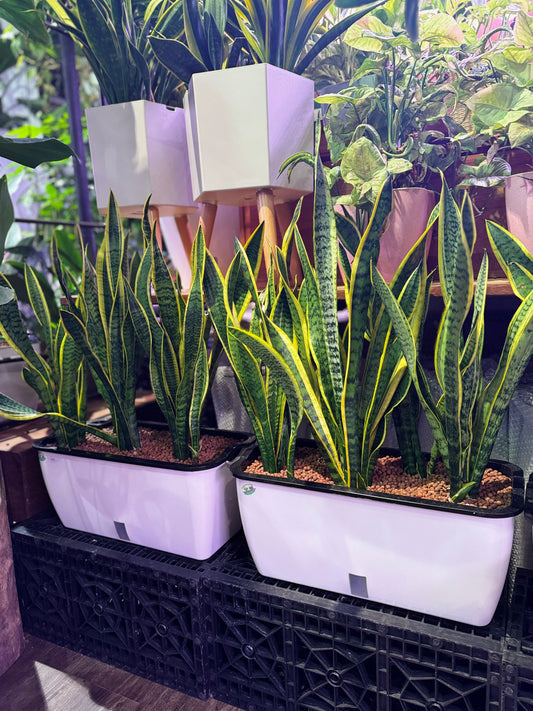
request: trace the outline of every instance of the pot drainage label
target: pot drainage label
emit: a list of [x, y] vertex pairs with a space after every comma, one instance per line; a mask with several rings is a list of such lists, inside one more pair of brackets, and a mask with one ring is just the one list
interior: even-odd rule
[[126, 525], [122, 522], [120, 522], [114, 521], [115, 530], [116, 530], [118, 536], [120, 540], [130, 541], [130, 539], [126, 529]]
[[246, 484], [241, 487], [242, 492], [246, 495], [250, 495], [254, 493], [255, 491], [255, 487], [251, 484]]
[[367, 577], [351, 574], [349, 574], [350, 591], [353, 595], [364, 598], [368, 598], [367, 581]]

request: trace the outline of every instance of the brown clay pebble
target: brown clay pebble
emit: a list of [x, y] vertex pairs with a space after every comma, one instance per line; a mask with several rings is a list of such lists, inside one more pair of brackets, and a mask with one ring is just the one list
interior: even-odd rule
[[[435, 473], [424, 479], [407, 474], [403, 471], [400, 457], [385, 456], [378, 459], [374, 472], [372, 485], [367, 489], [371, 491], [406, 496], [427, 500], [447, 502], [449, 498], [449, 481], [443, 464], [438, 462]], [[467, 498], [462, 503], [470, 506], [487, 509], [504, 508], [511, 505], [512, 490], [510, 478], [495, 469], [486, 468], [477, 499]], [[295, 460], [295, 479], [312, 482], [334, 484], [324, 460], [313, 449], [302, 449], [297, 454]], [[266, 474], [277, 477], [287, 477], [286, 469], [274, 474], [265, 472], [259, 459], [246, 465], [246, 471], [256, 474]]]
[[[79, 445], [77, 449], [90, 452], [104, 454], [113, 454], [122, 456], [167, 462], [171, 463], [181, 461], [174, 458], [170, 433], [166, 430], [153, 430], [140, 426], [139, 431], [141, 446], [135, 450], [118, 452], [113, 445], [91, 434], [87, 434], [84, 442]], [[205, 435], [201, 437], [199, 455], [197, 461], [189, 459], [179, 462], [185, 464], [204, 464], [214, 459], [222, 453], [226, 448], [235, 443], [235, 439], [221, 436]]]

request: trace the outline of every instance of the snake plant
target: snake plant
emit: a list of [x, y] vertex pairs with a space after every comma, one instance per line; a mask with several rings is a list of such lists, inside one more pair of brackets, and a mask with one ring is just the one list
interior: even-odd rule
[[[267, 471], [280, 471], [287, 459], [286, 421], [290, 417], [290, 433], [294, 436], [303, 413], [289, 382], [285, 388], [279, 385], [269, 367], [263, 367], [263, 363], [234, 337], [235, 330], [240, 328], [246, 316], [250, 314], [250, 333], [264, 333], [262, 316], [263, 312], [281, 325], [287, 314], [277, 307], [273, 295], [273, 281], [270, 277], [268, 290], [260, 295], [257, 286], [257, 280], [262, 254], [263, 226], [261, 225], [242, 247], [236, 240], [236, 253], [224, 278], [212, 254], [206, 252], [203, 286], [207, 304], [219, 343], [224, 350], [234, 371], [239, 394], [249, 416], [257, 440], [264, 466]], [[199, 233], [199, 241], [203, 245], [203, 234]], [[289, 232], [295, 228], [293, 219]], [[281, 262], [288, 257], [278, 256]]]
[[[384, 307], [375, 301], [369, 266], [378, 258], [380, 232], [393, 202], [390, 182], [386, 183], [379, 195], [367, 229], [360, 239], [351, 266], [346, 255], [341, 257], [345, 278], [345, 295], [349, 318], [344, 334], [340, 336], [337, 319], [337, 266], [339, 255], [337, 224], [321, 161], [315, 158], [314, 267], [309, 258], [294, 219], [277, 254], [279, 274], [270, 273], [266, 294], [258, 294], [255, 273], [244, 249], [238, 250], [239, 276], [234, 262], [225, 282], [215, 268], [214, 261], [208, 259], [207, 299], [215, 325], [221, 322], [225, 347], [230, 353], [243, 400], [257, 432], [281, 439], [283, 430], [272, 430], [267, 386], [284, 395], [289, 423], [286, 452], [287, 474], [292, 475], [297, 428], [305, 413], [320, 447], [329, 462], [333, 479], [339, 485], [364, 488], [369, 484], [390, 414], [406, 395], [410, 384], [406, 363]], [[424, 251], [426, 238], [424, 233], [404, 260], [391, 286], [415, 331], [422, 322], [428, 296]], [[230, 295], [234, 284], [245, 284], [255, 305], [250, 329], [245, 329], [239, 324], [240, 308], [234, 307]], [[288, 277], [288, 261], [294, 244], [302, 265], [303, 281], [298, 289], [291, 288]], [[278, 471], [280, 463], [261, 448], [261, 441], [258, 436], [265, 471]], [[249, 379], [243, 398], [242, 373]]]
[[138, 347], [128, 303], [127, 284], [132, 277], [128, 257], [128, 246], [114, 197], [111, 192], [109, 202], [104, 237], [97, 254], [96, 268], [84, 254], [83, 270], [78, 299], [74, 298], [65, 279], [61, 278], [60, 283], [68, 303], [68, 309], [60, 309], [61, 322], [64, 329], [71, 337], [83, 355], [95, 381], [98, 390], [109, 409], [118, 450], [132, 450], [140, 445], [135, 410], [136, 360]]
[[[40, 325], [47, 355], [44, 359], [34, 348], [23, 324], [18, 308], [16, 295], [4, 276], [0, 274], [0, 334], [25, 362], [25, 367], [22, 372], [25, 382], [36, 391], [43, 404], [50, 421], [58, 445], [62, 447], [75, 447], [85, 435], [80, 423], [85, 423], [86, 389], [86, 377], [82, 354], [62, 325], [53, 323], [37, 275], [30, 266], [25, 265], [25, 281], [31, 305]], [[43, 417], [43, 413], [18, 403], [5, 395], [0, 393], [0, 414], [8, 419], [27, 420]]]
[[[476, 495], [504, 414], [522, 374], [533, 353], [533, 290], [527, 294], [511, 319], [496, 371], [489, 383], [484, 384], [481, 360], [484, 336], [484, 312], [488, 273], [488, 259], [485, 253], [478, 274], [475, 289], [471, 255], [476, 235], [471, 203], [466, 195], [460, 208], [456, 205], [445, 182], [441, 191], [439, 222], [439, 271], [444, 303], [444, 308], [435, 345], [435, 368], [442, 395], [436, 402], [432, 397], [428, 383], [417, 356], [416, 335], [402, 312], [398, 301], [374, 266], [373, 271], [374, 285], [386, 306], [404, 353], [412, 380], [432, 430], [435, 440], [430, 468], [438, 456], [442, 457], [450, 478], [450, 500], [460, 502], [468, 495]], [[497, 230], [492, 227], [493, 237]]]
[[[148, 221], [146, 206], [143, 227], [145, 248], [137, 274], [134, 291], [127, 286], [129, 305], [137, 335], [143, 349], [149, 356], [149, 364], [152, 387], [157, 402], [168, 424], [172, 439], [175, 457], [182, 460], [197, 456], [200, 442], [200, 416], [209, 385], [210, 364], [216, 362], [216, 352], [211, 351], [208, 359], [207, 346], [211, 323], [205, 312], [202, 285], [205, 262], [205, 244], [200, 233], [193, 245], [191, 256], [192, 283], [186, 301], [181, 293], [179, 279], [173, 280]], [[157, 301], [157, 312], [152, 301], [152, 285]]]

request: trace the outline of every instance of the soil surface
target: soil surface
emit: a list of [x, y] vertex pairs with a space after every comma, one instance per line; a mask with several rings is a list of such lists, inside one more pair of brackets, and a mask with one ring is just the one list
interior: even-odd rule
[[[407, 474], [403, 471], [400, 457], [385, 456], [378, 459], [374, 473], [372, 485], [367, 490], [372, 491], [407, 496], [427, 500], [449, 502], [449, 480], [443, 464], [438, 462], [435, 473], [424, 479]], [[462, 504], [485, 509], [504, 508], [510, 506], [512, 497], [511, 478], [494, 469], [486, 468], [477, 499], [466, 498]], [[295, 456], [295, 479], [326, 484], [334, 483], [329, 473], [327, 464], [314, 449], [302, 448]], [[273, 474], [265, 472], [259, 459], [246, 465], [246, 472], [286, 478], [286, 470]]]
[[94, 453], [117, 455], [136, 458], [141, 458], [172, 463], [178, 463], [192, 465], [204, 464], [214, 460], [226, 449], [237, 441], [233, 438], [216, 435], [202, 435], [200, 442], [200, 449], [198, 459], [177, 460], [173, 455], [172, 441], [168, 430], [156, 430], [143, 427], [139, 427], [141, 446], [134, 450], [120, 452], [111, 444], [91, 434], [87, 434], [84, 442], [79, 445], [76, 449]]

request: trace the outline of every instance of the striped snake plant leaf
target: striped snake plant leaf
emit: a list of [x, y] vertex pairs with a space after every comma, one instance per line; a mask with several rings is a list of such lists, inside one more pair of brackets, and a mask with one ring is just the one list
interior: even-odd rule
[[332, 475], [336, 483], [346, 485], [346, 473], [337, 451], [338, 440], [331, 431], [324, 413], [324, 400], [317, 395], [301, 361], [298, 352], [293, 343], [282, 330], [277, 327], [271, 320], [266, 319], [267, 326], [272, 347], [277, 356], [281, 356], [284, 364], [289, 370], [296, 382], [303, 405], [303, 409], [322, 446], [333, 466]]
[[320, 330], [322, 338], [316, 343], [315, 352], [320, 364], [322, 378], [327, 378], [331, 399], [331, 407], [338, 422], [341, 418], [341, 409], [343, 394], [343, 385], [337, 315], [337, 279], [338, 243], [334, 210], [323, 166], [317, 150], [315, 165], [314, 240], [314, 256], [317, 290], [317, 300], [312, 309], [317, 311]]
[[396, 335], [402, 347], [412, 381], [431, 428], [436, 444], [443, 459], [447, 459], [447, 441], [438, 409], [434, 402], [425, 374], [418, 359], [417, 339], [411, 328], [408, 320], [389, 287], [375, 266], [372, 264], [372, 273], [373, 283], [390, 316]]
[[522, 300], [533, 290], [533, 257], [521, 242], [507, 230], [493, 222], [486, 221], [487, 232], [492, 249], [511, 284], [514, 293]]
[[473, 314], [470, 332], [467, 337], [464, 349], [461, 355], [461, 375], [463, 383], [463, 397], [460, 415], [461, 429], [461, 445], [463, 450], [462, 475], [463, 481], [470, 478], [469, 470], [470, 466], [470, 449], [473, 438], [473, 426], [476, 410], [483, 387], [483, 375], [481, 363], [484, 337], [484, 314], [488, 277], [488, 258], [486, 252], [483, 257], [477, 280]]
[[24, 276], [30, 303], [40, 327], [40, 332], [45, 344], [47, 353], [53, 353], [53, 329], [51, 317], [47, 302], [38, 278], [32, 268], [25, 264], [24, 267]]
[[[0, 415], [12, 420], [28, 420], [46, 417], [53, 421], [59, 421], [67, 423], [69, 427], [79, 429], [82, 435], [88, 432], [108, 441], [112, 444], [116, 444], [116, 440], [114, 436], [99, 429], [66, 417], [60, 413], [54, 412], [40, 412], [21, 404], [4, 394], [0, 393]], [[68, 446], [67, 443], [58, 443], [59, 446]]]
[[[193, 280], [189, 291], [183, 324], [183, 331], [180, 345], [179, 358], [182, 375], [176, 398], [176, 425], [178, 433], [178, 447], [183, 447], [182, 443], [187, 443], [189, 438], [190, 411], [195, 381], [195, 368], [204, 365], [199, 359], [199, 353], [205, 345], [204, 340], [205, 326], [204, 304], [202, 288], [203, 275], [205, 262], [205, 242], [197, 239], [194, 244], [191, 259], [193, 266]], [[199, 422], [199, 413], [194, 413], [193, 417], [194, 421]], [[207, 373], [198, 373], [198, 377], [207, 378]], [[195, 435], [195, 440], [199, 442], [199, 431]]]
[[519, 381], [533, 354], [533, 291], [522, 302], [515, 313], [509, 325], [505, 341], [495, 375], [484, 389], [474, 425], [473, 460], [470, 470], [470, 478], [479, 484], [504, 415]]
[[63, 325], [66, 331], [73, 338], [85, 357], [92, 371], [99, 391], [106, 400], [116, 426], [117, 442], [120, 450], [134, 449], [139, 444], [132, 436], [128, 414], [123, 408], [122, 403], [104, 367], [95, 354], [91, 346], [85, 326], [78, 316], [62, 309], [60, 314]]
[[209, 374], [206, 342], [203, 339], [199, 350], [194, 373], [194, 381], [189, 411], [190, 448], [193, 458], [197, 458], [200, 448], [200, 420], [203, 407], [208, 390], [209, 382]]
[[[331, 412], [331, 421], [340, 423], [340, 414], [335, 409], [334, 385], [332, 379], [328, 361], [325, 355], [330, 337], [338, 340], [338, 329], [337, 318], [335, 318], [335, 331], [327, 331], [320, 307], [319, 286], [316, 273], [311, 264], [298, 228], [295, 228], [295, 235], [296, 246], [303, 272], [303, 279], [299, 296], [299, 302], [308, 324], [306, 331], [308, 338], [309, 350], [316, 365], [316, 381], [322, 393], [323, 400]], [[339, 363], [341, 363], [340, 348], [339, 343]]]
[[260, 362], [250, 351], [235, 334], [236, 328], [229, 323], [228, 328], [228, 353], [236, 378], [236, 382], [239, 393], [250, 419], [257, 441], [264, 469], [268, 472], [278, 472], [282, 464], [278, 459], [277, 443], [274, 434], [275, 429], [270, 421], [267, 395]]
[[460, 211], [462, 228], [465, 234], [466, 240], [469, 246], [470, 252], [472, 255], [476, 240], [476, 235], [475, 220], [472, 202], [472, 200], [465, 189], [461, 204]]
[[27, 365], [36, 371], [45, 383], [48, 379], [49, 367], [46, 362], [34, 349], [29, 338], [20, 316], [17, 304], [17, 298], [15, 293], [3, 275], [0, 275], [0, 332], [9, 345], [23, 358]]
[[445, 183], [443, 183], [441, 217], [439, 221], [439, 240], [445, 246], [439, 245], [439, 273], [445, 271], [440, 267], [445, 260], [448, 264], [446, 268], [446, 289], [443, 285], [444, 311], [437, 335], [435, 350], [435, 367], [438, 380], [443, 392], [443, 424], [448, 444], [448, 459], [446, 463], [450, 480], [451, 497], [455, 495], [461, 484], [464, 444], [462, 438], [461, 418], [463, 394], [463, 383], [460, 366], [461, 354], [463, 343], [463, 325], [469, 310], [473, 294], [473, 274], [469, 244], [461, 224], [459, 211]]
[[[445, 304], [449, 301], [449, 291], [456, 282], [455, 273], [457, 268], [463, 264], [464, 246], [462, 240], [457, 237], [461, 234], [461, 214], [444, 180], [439, 206], [438, 239], [438, 254], [439, 274], [443, 297]], [[470, 250], [469, 245], [467, 250], [470, 257]], [[467, 236], [463, 233], [465, 243]]]
[[366, 230], [360, 242], [352, 263], [350, 279], [346, 289], [346, 302], [349, 314], [347, 332], [347, 361], [342, 400], [342, 421], [344, 429], [346, 455], [349, 479], [352, 471], [360, 473], [361, 463], [360, 459], [361, 453], [360, 429], [358, 425], [357, 403], [360, 387], [360, 375], [365, 335], [369, 325], [368, 312], [372, 297], [372, 287], [370, 265], [376, 262], [379, 251], [379, 238], [383, 223], [392, 208], [392, 189], [390, 179], [382, 187], [376, 201]]
[[[301, 393], [297, 383], [297, 378], [277, 346], [275, 335], [273, 345], [268, 344], [267, 342], [251, 333], [243, 330], [230, 327], [230, 340], [238, 340], [246, 350], [250, 352], [256, 362], [263, 362], [273, 372], [285, 395], [285, 399], [290, 413], [290, 429], [286, 457], [287, 475], [290, 477], [294, 476], [294, 458], [297, 430], [302, 420], [304, 411]], [[272, 332], [284, 339], [286, 343], [290, 343], [288, 336], [269, 320], [266, 321], [275, 330]]]
[[[163, 328], [167, 334], [175, 353], [179, 352], [183, 327], [183, 314], [180, 302], [181, 297], [178, 293], [175, 285], [156, 238], [154, 229], [151, 237], [152, 277], [153, 286], [159, 308], [159, 317]], [[194, 277], [194, 268], [191, 263], [192, 272]]]
[[290, 222], [283, 236], [281, 250], [282, 261], [286, 266], [287, 273], [290, 273], [290, 267], [294, 243], [294, 231], [300, 217], [303, 200], [303, 198], [300, 198], [297, 204]]
[[[361, 462], [359, 474], [361, 482], [366, 486], [371, 483], [373, 471], [379, 450], [385, 436], [385, 426], [392, 411], [403, 399], [408, 391], [411, 382], [406, 376], [407, 367], [400, 344], [395, 337], [390, 319], [384, 307], [382, 307], [375, 325], [371, 333], [358, 404], [358, 429], [361, 433]], [[408, 280], [399, 296], [399, 304], [411, 323], [411, 327], [416, 335], [417, 314], [420, 310], [426, 295], [425, 281], [426, 273], [424, 258], [421, 263]]]
[[[150, 280], [151, 266], [151, 248], [149, 245], [142, 259], [136, 281], [136, 296], [127, 281], [126, 286], [129, 308], [137, 337], [144, 352], [148, 355], [150, 379], [153, 393], [169, 428], [169, 432], [173, 443], [177, 440], [177, 435], [175, 423], [175, 398], [179, 377], [177, 359], [170, 343], [154, 313], [151, 300]], [[176, 449], [173, 455], [177, 457]]]

